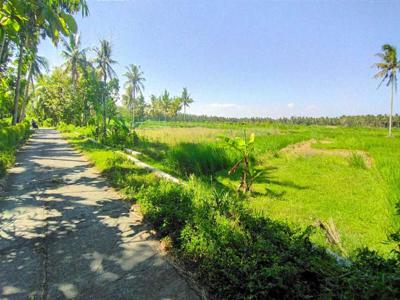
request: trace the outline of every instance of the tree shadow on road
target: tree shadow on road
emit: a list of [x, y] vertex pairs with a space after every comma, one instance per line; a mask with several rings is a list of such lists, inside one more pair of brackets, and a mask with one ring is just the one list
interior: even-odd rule
[[158, 244], [137, 212], [131, 210], [128, 203], [121, 201], [116, 193], [110, 190], [104, 179], [89, 170], [89, 164], [85, 160], [62, 141], [53, 130], [43, 138], [41, 135], [26, 145], [16, 158], [21, 164], [11, 171], [6, 190], [0, 199], [0, 295], [5, 298], [62, 299], [76, 298], [85, 299], [128, 299], [192, 298], [196, 296], [184, 279], [178, 275], [171, 265], [155, 250]]

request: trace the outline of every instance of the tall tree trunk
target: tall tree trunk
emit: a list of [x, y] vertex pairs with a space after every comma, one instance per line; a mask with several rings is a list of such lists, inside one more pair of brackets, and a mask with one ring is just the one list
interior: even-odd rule
[[5, 63], [6, 51], [7, 53], [8, 47], [8, 41], [5, 34], [4, 34], [1, 42], [0, 51], [0, 64], [1, 64]]
[[25, 118], [25, 112], [26, 106], [28, 99], [28, 95], [30, 83], [32, 79], [32, 74], [33, 70], [32, 65], [33, 67], [33, 62], [31, 62], [27, 79], [27, 82], [25, 88], [24, 96], [19, 116], [19, 121], [23, 121]]
[[105, 72], [104, 73], [104, 83], [103, 100], [103, 138], [105, 138], [107, 133], [106, 131], [107, 127], [106, 118], [107, 118], [106, 107], [106, 99], [107, 81], [107, 76]]
[[186, 121], [186, 106], [187, 105], [183, 104], [184, 110], [184, 121]]
[[3, 37], [1, 41], [0, 52], [0, 63], [3, 63], [2, 58], [3, 60], [4, 53], [7, 47], [7, 41], [5, 33], [3, 33]]
[[135, 108], [135, 96], [136, 96], [135, 92], [135, 88], [133, 88], [133, 94], [132, 109], [132, 121], [131, 126], [132, 130], [134, 128], [135, 118], [134, 110]]
[[390, 107], [389, 124], [389, 137], [393, 136], [392, 135], [392, 121], [393, 109], [393, 105], [394, 89], [394, 81], [392, 81], [391, 88], [391, 94]]
[[85, 94], [83, 97], [84, 100], [83, 101], [84, 105], [83, 106], [83, 125], [86, 126], [87, 126], [87, 115], [89, 114], [87, 106], [87, 98]]
[[19, 50], [18, 67], [17, 72], [16, 85], [14, 99], [14, 112], [13, 116], [12, 125], [16, 125], [18, 121], [18, 104], [20, 92], [20, 80], [22, 68], [23, 56], [24, 43], [24, 39], [21, 39], [20, 44]]

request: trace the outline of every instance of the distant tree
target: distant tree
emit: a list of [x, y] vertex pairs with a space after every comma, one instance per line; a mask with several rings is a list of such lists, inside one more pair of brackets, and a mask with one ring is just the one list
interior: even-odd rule
[[186, 120], [186, 108], [190, 106], [190, 104], [194, 102], [194, 101], [190, 96], [188, 92], [186, 87], [184, 87], [180, 98], [184, 109], [184, 120]]
[[150, 98], [150, 105], [149, 109], [148, 114], [154, 118], [160, 120], [160, 118], [163, 114], [163, 110], [161, 101], [160, 97], [154, 96], [156, 95], [151, 95]]
[[171, 100], [169, 92], [166, 89], [162, 95], [161, 94], [160, 100], [160, 104], [164, 117], [164, 121], [166, 121], [168, 116], [171, 103]]
[[397, 51], [395, 47], [388, 44], [382, 45], [382, 52], [375, 55], [381, 58], [381, 61], [373, 65], [379, 70], [374, 77], [382, 79], [378, 87], [380, 87], [382, 83], [386, 82], [386, 86], [391, 86], [390, 108], [389, 121], [389, 136], [392, 136], [392, 127], [393, 105], [393, 100], [395, 92], [397, 89], [397, 71], [400, 65], [397, 59]]
[[127, 72], [123, 75], [127, 78], [127, 82], [125, 83], [126, 93], [127, 95], [128, 91], [131, 97], [128, 97], [129, 101], [128, 105], [132, 112], [132, 126], [134, 125], [135, 119], [135, 105], [136, 97], [138, 94], [142, 94], [143, 90], [144, 90], [144, 86], [143, 82], [145, 81], [145, 77], [144, 79], [143, 74], [139, 66], [131, 64], [127, 67]]
[[145, 112], [147, 106], [143, 95], [142, 94], [138, 96], [135, 102], [135, 104], [134, 115], [140, 120], [138, 121], [142, 121], [144, 120]]
[[176, 117], [178, 113], [182, 108], [183, 103], [181, 98], [179, 97], [174, 97], [170, 102], [169, 108], [168, 110], [168, 114], [170, 118], [172, 118]]
[[112, 48], [110, 43], [106, 40], [101, 40], [99, 47], [93, 48], [97, 56], [94, 61], [98, 68], [104, 83], [102, 101], [103, 127], [102, 125], [103, 136], [105, 137], [107, 133], [107, 121], [106, 123], [107, 117], [107, 94], [106, 96], [107, 90], [107, 79], [112, 79], [116, 74], [112, 67], [112, 65], [116, 63], [116, 61], [112, 59]]

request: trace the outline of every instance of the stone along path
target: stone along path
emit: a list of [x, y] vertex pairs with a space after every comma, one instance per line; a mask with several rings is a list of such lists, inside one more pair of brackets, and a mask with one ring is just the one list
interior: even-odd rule
[[16, 166], [10, 170], [5, 191], [0, 196], [0, 299], [198, 299], [197, 295], [187, 282], [177, 272], [157, 251], [158, 241], [151, 237], [141, 219], [140, 215], [131, 210], [128, 204], [119, 200], [118, 196], [82, 156], [72, 149], [64, 139], [54, 130], [44, 129], [38, 130], [18, 154]]

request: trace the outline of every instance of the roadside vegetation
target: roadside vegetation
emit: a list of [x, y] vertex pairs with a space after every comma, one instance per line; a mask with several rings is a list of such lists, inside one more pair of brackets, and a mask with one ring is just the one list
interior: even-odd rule
[[27, 122], [21, 123], [16, 126], [7, 125], [7, 122], [3, 122], [0, 128], [0, 178], [4, 176], [7, 168], [11, 167], [15, 161], [15, 156], [17, 148], [30, 134], [30, 124]]

